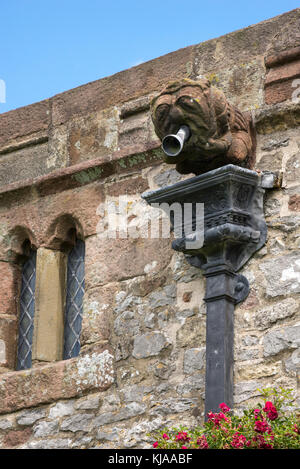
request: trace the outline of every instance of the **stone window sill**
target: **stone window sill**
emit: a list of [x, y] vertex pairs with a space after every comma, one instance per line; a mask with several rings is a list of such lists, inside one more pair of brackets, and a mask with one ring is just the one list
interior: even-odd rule
[[78, 357], [71, 359], [52, 363], [35, 368], [20, 371], [16, 371], [0, 374], [0, 414], [4, 414], [24, 408], [28, 408], [62, 399], [72, 398], [81, 395], [84, 393], [97, 390], [102, 391], [108, 389], [114, 381], [113, 356], [108, 350], [102, 347]]

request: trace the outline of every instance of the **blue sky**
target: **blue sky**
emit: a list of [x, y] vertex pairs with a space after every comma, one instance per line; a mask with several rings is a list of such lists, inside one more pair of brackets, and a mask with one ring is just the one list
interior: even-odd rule
[[[210, 0], [152, 0], [146, 1], [122, 0], [2, 0], [0, 6], [0, 113], [36, 102], [75, 87], [104, 77], [184, 47], [202, 42], [248, 26], [273, 17], [298, 7], [300, 1], [292, 0], [252, 1]], [[6, 89], [4, 104], [3, 99], [3, 83]]]

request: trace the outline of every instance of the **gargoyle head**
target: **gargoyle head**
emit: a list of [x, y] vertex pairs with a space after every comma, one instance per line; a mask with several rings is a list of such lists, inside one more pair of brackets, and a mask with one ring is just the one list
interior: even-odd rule
[[209, 81], [205, 79], [194, 81], [187, 78], [177, 82], [172, 82], [156, 97], [151, 101], [151, 115], [156, 134], [161, 140], [168, 135], [177, 133], [182, 126], [187, 126], [189, 130], [189, 135], [180, 154], [173, 156], [165, 155], [165, 162], [176, 165], [176, 169], [182, 173], [192, 172], [199, 174], [223, 165], [231, 163], [247, 166], [247, 158], [250, 154], [252, 145], [248, 125], [242, 113], [228, 103], [222, 91], [210, 85]]

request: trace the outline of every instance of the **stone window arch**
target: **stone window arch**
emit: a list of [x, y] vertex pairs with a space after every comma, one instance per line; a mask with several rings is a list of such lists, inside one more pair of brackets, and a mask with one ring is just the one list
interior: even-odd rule
[[46, 235], [46, 242], [38, 249], [37, 260], [36, 314], [35, 325], [36, 329], [34, 345], [34, 359], [41, 361], [54, 361], [71, 358], [79, 355], [84, 288], [84, 267], [85, 247], [82, 228], [79, 222], [70, 215], [65, 214], [56, 218], [50, 225]]

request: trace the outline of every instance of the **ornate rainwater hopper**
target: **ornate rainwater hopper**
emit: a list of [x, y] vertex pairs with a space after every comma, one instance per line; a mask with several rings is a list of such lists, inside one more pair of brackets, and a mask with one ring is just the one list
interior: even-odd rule
[[[249, 292], [248, 280], [238, 272], [254, 253], [263, 246], [266, 240], [267, 230], [263, 214], [263, 190], [260, 184], [260, 178], [256, 172], [232, 165], [228, 165], [204, 174], [155, 191], [145, 193], [141, 196], [150, 204], [180, 204], [184, 213], [185, 203], [194, 205], [192, 225], [197, 226], [194, 216], [197, 212], [195, 204], [204, 204], [204, 223], [197, 224], [204, 227], [204, 233], [193, 232], [185, 236], [183, 227], [183, 237], [172, 240], [172, 248], [185, 254], [186, 259], [190, 264], [203, 270], [206, 280], [206, 293], [205, 300], [207, 304], [206, 345], [206, 382], [205, 405], [206, 411], [218, 411], [220, 403], [224, 402], [233, 407], [233, 337], [234, 329], [233, 318], [235, 305], [245, 299]], [[203, 245], [195, 249], [191, 249], [194, 240], [203, 238]]]
[[[248, 280], [238, 272], [258, 249], [266, 243], [267, 231], [263, 210], [263, 199], [264, 191], [259, 174], [252, 170], [254, 161], [253, 144], [250, 132], [250, 126], [243, 114], [229, 104], [221, 91], [212, 88], [206, 79], [198, 81], [185, 80], [168, 85], [153, 101], [151, 107], [152, 117], [156, 132], [162, 141], [166, 163], [175, 164], [178, 172], [185, 173], [193, 173], [197, 175], [171, 186], [142, 194], [149, 205], [163, 204], [165, 206], [179, 204], [182, 211], [182, 223], [181, 236], [176, 236], [172, 243], [173, 249], [184, 253], [187, 261], [192, 265], [203, 270], [206, 281], [206, 291], [205, 300], [207, 305], [206, 326], [206, 363], [205, 414], [210, 411], [219, 411], [219, 404], [223, 402], [233, 408], [233, 366], [234, 306], [246, 298], [249, 292]], [[192, 205], [192, 216], [187, 228], [184, 223], [186, 207]], [[171, 225], [175, 223], [173, 213], [169, 210]], [[203, 203], [203, 213], [196, 208]], [[201, 212], [203, 220], [197, 220]]]

